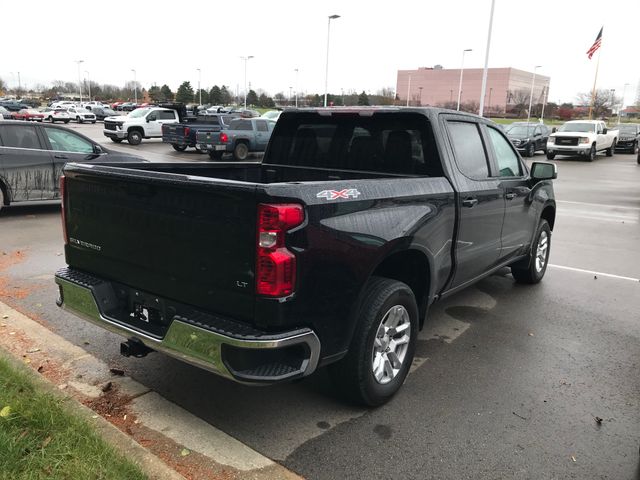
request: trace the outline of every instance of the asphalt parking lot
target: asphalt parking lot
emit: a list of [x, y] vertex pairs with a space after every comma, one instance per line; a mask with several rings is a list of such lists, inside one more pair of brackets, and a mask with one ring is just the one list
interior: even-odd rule
[[[138, 381], [263, 454], [310, 479], [376, 478], [439, 479], [565, 479], [640, 479], [640, 200], [640, 167], [632, 155], [619, 154], [609, 158], [600, 155], [593, 164], [573, 159], [556, 159], [560, 175], [555, 185], [558, 210], [547, 277], [536, 287], [516, 285], [507, 270], [486, 279], [467, 290], [434, 306], [419, 341], [416, 364], [403, 389], [389, 404], [371, 411], [344, 405], [336, 396], [324, 371], [297, 383], [265, 388], [250, 388], [232, 383], [157, 353], [142, 359], [126, 359], [119, 355], [120, 338], [83, 322], [57, 308], [53, 272], [64, 265], [58, 205], [19, 206], [4, 211], [0, 217], [0, 250], [9, 253], [22, 250], [24, 260], [1, 271], [0, 299], [28, 312], [62, 336], [112, 365], [121, 367]], [[210, 161], [208, 157], [191, 150], [181, 154], [158, 140], [145, 140], [140, 146], [116, 145], [101, 135], [102, 125], [68, 125], [118, 151], [131, 151], [152, 161]]]

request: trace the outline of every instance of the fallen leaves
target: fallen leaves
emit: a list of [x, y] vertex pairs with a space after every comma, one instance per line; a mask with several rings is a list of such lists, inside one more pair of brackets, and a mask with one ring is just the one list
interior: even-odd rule
[[4, 406], [0, 411], [0, 418], [7, 418], [11, 413], [11, 406], [7, 405], [8, 406]]
[[183, 448], [180, 453], [182, 457], [186, 457], [186, 456], [190, 455], [191, 452], [188, 449], [184, 448]]

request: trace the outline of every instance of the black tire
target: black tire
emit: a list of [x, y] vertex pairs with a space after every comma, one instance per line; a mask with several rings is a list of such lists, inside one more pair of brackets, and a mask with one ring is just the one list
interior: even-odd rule
[[96, 122], [95, 120], [90, 122], [93, 124], [97, 123]]
[[138, 130], [130, 130], [128, 133], [127, 139], [129, 144], [132, 145], [139, 145], [142, 141], [142, 133]]
[[532, 143], [528, 145], [525, 152], [525, 156], [528, 157], [533, 157], [535, 153], [535, 148], [533, 143]]
[[0, 185], [0, 213], [5, 206], [5, 200], [4, 191], [2, 185]]
[[219, 161], [220, 160], [223, 158], [224, 152], [222, 151], [209, 151], [208, 154], [211, 160]]
[[555, 154], [553, 153], [549, 153], [547, 152], [546, 156], [548, 160], [551, 160], [555, 159]]
[[233, 153], [234, 158], [238, 161], [243, 161], [247, 159], [249, 153], [249, 149], [247, 144], [243, 142], [240, 142], [235, 145]]
[[[530, 253], [527, 259], [521, 261], [511, 266], [511, 271], [514, 278], [518, 283], [531, 284], [539, 283], [543, 278], [547, 268], [550, 251], [551, 237], [551, 230], [549, 224], [545, 219], [541, 219], [532, 244]], [[544, 258], [539, 257], [540, 250], [538, 250], [544, 240]]]
[[76, 118], [77, 123], [80, 124], [84, 123], [82, 119], [78, 116]]
[[595, 144], [592, 144], [592, 145], [587, 157], [586, 157], [588, 162], [592, 162], [596, 157], [596, 148]]
[[185, 145], [172, 144], [173, 149], [179, 152], [182, 152], [186, 150], [187, 146]]
[[608, 157], [612, 157], [614, 153], [617, 141], [616, 143], [615, 139], [614, 139], [610, 148], [606, 149], [606, 156]]
[[120, 143], [124, 140], [123, 139], [114, 137], [110, 137], [111, 141], [113, 141], [115, 143]]
[[71, 121], [69, 120], [64, 120], [64, 123], [67, 124]]
[[[372, 277], [367, 284], [357, 319], [357, 323], [347, 355], [329, 367], [330, 374], [339, 392], [352, 402], [368, 406], [379, 406], [389, 401], [402, 385], [409, 371], [413, 359], [418, 331], [418, 310], [413, 292], [405, 283], [381, 277]], [[381, 383], [375, 378], [373, 370], [374, 348], [382, 321], [393, 308], [402, 306], [408, 315], [409, 325], [408, 330], [409, 338], [403, 360], [395, 376], [386, 383]]]
[[636, 154], [640, 153], [639, 150], [638, 142], [635, 142], [632, 147], [632, 154]]

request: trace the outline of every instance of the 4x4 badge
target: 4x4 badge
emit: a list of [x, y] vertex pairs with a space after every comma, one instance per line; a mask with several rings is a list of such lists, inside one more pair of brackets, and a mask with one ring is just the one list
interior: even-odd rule
[[329, 201], [338, 199], [342, 199], [357, 198], [361, 194], [358, 190], [354, 188], [344, 189], [339, 191], [333, 190], [324, 190], [316, 194], [316, 198], [324, 198]]

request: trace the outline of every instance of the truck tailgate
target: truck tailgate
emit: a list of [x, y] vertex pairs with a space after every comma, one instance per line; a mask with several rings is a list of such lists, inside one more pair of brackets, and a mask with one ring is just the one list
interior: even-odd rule
[[248, 183], [184, 175], [114, 167], [68, 164], [65, 170], [66, 223], [69, 242], [65, 247], [66, 260], [70, 266], [133, 288], [144, 288], [145, 292], [250, 323], [253, 319], [256, 222], [255, 186]]

